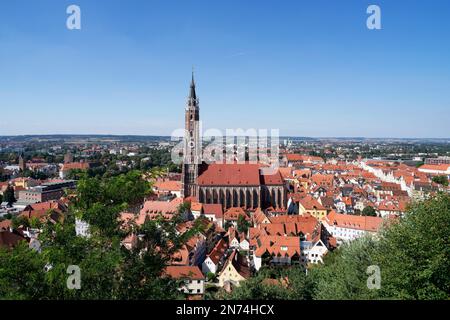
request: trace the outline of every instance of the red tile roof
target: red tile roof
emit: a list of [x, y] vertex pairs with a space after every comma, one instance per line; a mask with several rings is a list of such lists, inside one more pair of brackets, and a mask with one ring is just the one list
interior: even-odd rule
[[200, 269], [196, 266], [167, 266], [163, 274], [171, 277], [175, 279], [181, 279], [200, 280], [205, 279], [205, 278]]
[[52, 200], [47, 202], [37, 203], [29, 205], [24, 209], [20, 215], [21, 217], [25, 217], [29, 219], [33, 218], [37, 218], [42, 221], [48, 218], [50, 212], [50, 218], [55, 221], [56, 221], [62, 218], [62, 214], [66, 211], [67, 207], [60, 201], [56, 201]]
[[326, 185], [331, 186], [333, 185], [334, 177], [333, 175], [329, 174], [314, 174], [313, 176], [312, 174], [311, 180], [318, 185]]
[[321, 205], [316, 199], [309, 195], [299, 200], [299, 202], [303, 207], [306, 210], [326, 210], [326, 208]]
[[63, 164], [62, 169], [64, 171], [72, 170], [76, 169], [83, 170], [89, 169], [90, 166], [89, 163], [83, 162], [71, 162], [73, 163], [69, 163]]
[[195, 201], [192, 201], [191, 204], [191, 210], [194, 211], [200, 211], [202, 210], [203, 204]]
[[247, 164], [249, 163], [241, 164], [234, 163], [232, 164], [213, 164], [209, 165], [205, 171], [201, 173], [198, 179], [198, 185], [220, 185], [224, 186], [229, 185], [245, 185], [260, 186], [260, 175], [259, 168], [262, 166], [258, 164]]
[[158, 190], [159, 191], [181, 191], [182, 187], [182, 185], [180, 181], [167, 180], [163, 181], [159, 180], [161, 181], [156, 181], [154, 184], [154, 188]]
[[203, 211], [205, 215], [209, 215], [214, 214], [217, 219], [221, 219], [223, 216], [223, 212], [222, 205], [220, 204], [203, 204]]
[[141, 209], [141, 213], [152, 214], [173, 214], [177, 212], [179, 206], [183, 201], [184, 200], [180, 198], [176, 198], [171, 201], [147, 201], [144, 203], [144, 207]]
[[345, 214], [341, 214], [334, 212], [336, 211], [331, 211], [325, 219], [329, 225], [334, 225], [343, 228], [355, 229], [368, 231], [373, 232], [377, 232], [383, 224], [383, 219], [379, 217], [365, 216], [360, 216]]
[[315, 156], [306, 155], [294, 154], [286, 154], [286, 159], [290, 162], [324, 162], [324, 161], [321, 157]]
[[261, 224], [259, 227], [263, 230], [266, 235], [277, 235], [298, 236], [302, 233], [308, 241], [315, 240], [320, 233], [320, 222], [314, 217], [310, 215], [299, 216], [297, 215], [292, 216], [290, 215], [284, 215], [270, 218], [271, 224]]
[[11, 248], [15, 246], [22, 240], [24, 240], [24, 238], [14, 233], [4, 230], [6, 231], [0, 231], [0, 248]]
[[228, 247], [228, 245], [227, 241], [223, 238], [219, 240], [211, 251], [207, 256], [208, 257], [215, 263], [213, 264], [217, 264], [223, 256]]
[[261, 184], [266, 185], [282, 185], [284, 182], [284, 180], [279, 170], [276, 173], [272, 174], [261, 174]]
[[260, 224], [267, 221], [268, 219], [268, 218], [264, 212], [259, 208], [257, 208], [252, 217], [253, 219], [254, 224]]
[[450, 166], [449, 164], [425, 164], [421, 166], [420, 165], [419, 170], [423, 169], [430, 170], [440, 171], [444, 171], [444, 172], [448, 170]]
[[257, 247], [254, 253], [256, 257], [261, 257], [267, 252], [271, 255], [292, 257], [296, 254], [300, 255], [300, 238], [295, 236], [296, 237], [288, 236], [260, 236], [256, 242]]
[[250, 220], [250, 218], [241, 207], [231, 207], [225, 212], [224, 217], [225, 220], [236, 221], [237, 221], [239, 216], [242, 215], [244, 216], [246, 220]]
[[8, 230], [12, 225], [12, 220], [2, 220], [4, 221], [0, 221], [0, 231], [4, 230]]

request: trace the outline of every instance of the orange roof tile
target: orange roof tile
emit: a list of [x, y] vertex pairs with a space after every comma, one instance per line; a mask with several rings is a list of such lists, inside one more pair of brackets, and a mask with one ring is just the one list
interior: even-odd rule
[[171, 277], [175, 279], [181, 279], [200, 280], [205, 279], [205, 278], [200, 269], [196, 266], [168, 266], [164, 271], [164, 275], [170, 276]]
[[324, 218], [330, 225], [335, 225], [339, 227], [353, 229], [364, 230], [366, 231], [377, 232], [383, 223], [383, 219], [379, 217], [364, 216], [360, 216], [345, 214], [341, 214], [334, 212], [336, 211], [331, 211], [328, 216]]
[[209, 215], [213, 214], [217, 219], [221, 219], [223, 216], [223, 209], [221, 204], [203, 204], [203, 211], [205, 215]]
[[156, 181], [154, 184], [154, 188], [155, 188], [160, 191], [181, 191], [182, 187], [181, 181], [163, 180], [164, 181], [159, 180], [161, 181]]

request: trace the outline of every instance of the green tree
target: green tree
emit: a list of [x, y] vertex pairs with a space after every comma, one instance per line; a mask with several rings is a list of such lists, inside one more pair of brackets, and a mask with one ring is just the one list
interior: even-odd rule
[[377, 215], [376, 211], [375, 210], [372, 206], [366, 206], [362, 211], [361, 215], [366, 216], [372, 216], [376, 217]]
[[262, 267], [255, 276], [245, 281], [241, 282], [239, 287], [237, 287], [230, 293], [224, 293], [222, 290], [217, 293], [216, 298], [236, 300], [282, 300], [291, 299], [298, 300], [311, 299], [312, 287], [308, 277], [303, 269], [298, 266], [293, 266], [285, 269], [281, 269], [276, 267]]
[[[310, 270], [309, 275], [314, 286], [314, 299], [448, 299], [450, 290], [450, 275], [448, 271], [450, 263], [450, 194], [439, 194], [425, 201], [413, 204], [402, 219], [392, 221], [384, 227], [377, 239], [365, 238], [356, 240], [341, 247], [325, 257], [323, 265], [315, 266]], [[381, 273], [381, 288], [377, 290], [368, 290], [366, 281], [368, 277], [366, 272], [369, 265], [378, 266]]]
[[15, 229], [17, 229], [19, 226], [30, 227], [30, 223], [29, 219], [23, 216], [16, 216], [12, 217], [12, 227]]
[[211, 282], [215, 280], [217, 276], [216, 275], [216, 274], [212, 272], [208, 272], [206, 276], [208, 281], [212, 281]]
[[397, 299], [450, 299], [450, 275], [449, 271], [450, 261], [450, 195], [442, 193], [425, 201], [413, 204], [404, 218], [398, 223], [394, 223], [382, 233], [378, 247], [374, 255], [375, 263], [380, 266], [382, 280], [380, 293], [384, 298]]
[[369, 238], [363, 238], [355, 240], [351, 243], [342, 245], [337, 251], [329, 253], [324, 259], [324, 265], [313, 266], [309, 272], [308, 276], [314, 285], [313, 294], [314, 299], [336, 300], [359, 299], [372, 299], [377, 298], [378, 290], [370, 290], [367, 286], [367, 280], [368, 276], [366, 272], [368, 267], [374, 264], [372, 256], [376, 244], [375, 241]]
[[[179, 219], [149, 221], [137, 230], [141, 238], [136, 248], [130, 251], [121, 246], [121, 239], [127, 235], [116, 228], [117, 218], [115, 210], [123, 205], [136, 202], [147, 193], [147, 183], [143, 184], [139, 180], [140, 176], [130, 172], [124, 177], [115, 177], [102, 180], [87, 177], [80, 179], [81, 187], [75, 195], [75, 204], [69, 207], [69, 213], [58, 223], [47, 222], [40, 226], [42, 230], [39, 239], [42, 245], [42, 250], [40, 254], [28, 248], [26, 244], [7, 250], [0, 251], [0, 297], [10, 299], [170, 299], [177, 299], [183, 296], [177, 289], [180, 285], [179, 281], [164, 276], [164, 269], [168, 262], [170, 255], [179, 249], [191, 235], [189, 232], [198, 232], [195, 225], [188, 233], [180, 235], [176, 229]], [[75, 216], [79, 214], [78, 210], [83, 210], [83, 218], [87, 217], [95, 230], [90, 238], [77, 237], [75, 233]], [[66, 285], [68, 276], [66, 268], [70, 265], [79, 266], [81, 273], [81, 290], [69, 290]], [[110, 228], [106, 233], [101, 227]], [[134, 181], [135, 185], [130, 185], [129, 181]]]
[[88, 222], [96, 231], [108, 236], [118, 235], [119, 229], [119, 224], [118, 217], [120, 212], [126, 210], [136, 210], [143, 200], [151, 191], [149, 183], [143, 179], [142, 174], [138, 171], [130, 171], [128, 173], [107, 178], [89, 177], [86, 175], [80, 179], [77, 185], [77, 191], [75, 200], [73, 205], [75, 214], [80, 218]]
[[86, 170], [76, 169], [71, 169], [66, 175], [66, 179], [71, 180], [79, 180], [86, 176]]
[[180, 285], [179, 281], [174, 280], [167, 277], [162, 277], [165, 266], [168, 262], [170, 254], [176, 252], [181, 246], [184, 240], [177, 234], [175, 221], [166, 221], [161, 219], [156, 221], [149, 221], [144, 224], [140, 230], [141, 240], [136, 248], [131, 251], [125, 251], [125, 261], [123, 265], [119, 294], [119, 299], [176, 299], [182, 296], [177, 289]]
[[449, 184], [449, 182], [447, 176], [443, 175], [439, 176], [434, 176], [432, 179], [432, 181], [436, 183], [444, 186], [448, 186]]
[[249, 221], [247, 221], [244, 215], [239, 215], [237, 222], [237, 228], [238, 232], [242, 232], [247, 233], [248, 230], [251, 225]]
[[5, 202], [7, 202], [8, 206], [10, 206], [15, 202], [17, 201], [15, 197], [14, 188], [13, 186], [9, 185], [8, 185], [7, 189], [4, 191], [3, 196], [4, 199], [2, 200]]
[[12, 250], [4, 249], [0, 248], [0, 299], [39, 299], [48, 289], [46, 285], [44, 268], [46, 264], [44, 257], [35, 251], [29, 249], [27, 244], [24, 240]]

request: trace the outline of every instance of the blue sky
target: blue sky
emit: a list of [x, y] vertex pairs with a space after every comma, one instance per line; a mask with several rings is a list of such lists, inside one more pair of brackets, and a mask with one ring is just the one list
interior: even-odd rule
[[[193, 64], [196, 71], [197, 88], [204, 128], [278, 128], [282, 135], [325, 137], [336, 136], [395, 137], [450, 137], [450, 0], [420, 1], [339, 0], [334, 1], [218, 0], [151, 0], [70, 0], [4, 0], [0, 6], [0, 135], [68, 133], [135, 134], [145, 135], [160, 134], [168, 135], [175, 129], [183, 126], [183, 113]], [[382, 30], [367, 30], [366, 25], [366, 9], [372, 3], [381, 7]], [[80, 5], [82, 29], [70, 31], [66, 27], [66, 7], [71, 4]]]

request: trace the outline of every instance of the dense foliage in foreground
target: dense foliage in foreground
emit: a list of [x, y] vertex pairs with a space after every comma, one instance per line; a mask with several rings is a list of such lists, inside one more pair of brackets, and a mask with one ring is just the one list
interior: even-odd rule
[[[390, 223], [381, 233], [378, 239], [363, 238], [344, 245], [325, 257], [324, 264], [311, 268], [306, 275], [297, 268], [281, 269], [268, 268], [229, 294], [218, 292], [217, 297], [232, 299], [450, 299], [450, 195], [441, 193], [435, 197], [412, 205], [409, 212], [404, 218]], [[380, 271], [380, 289], [369, 289], [367, 285], [368, 278], [374, 273], [366, 271], [369, 266], [378, 266]], [[274, 286], [272, 281], [268, 283], [267, 278], [286, 279]]]
[[[64, 221], [56, 224], [49, 223], [43, 226], [43, 232], [39, 238], [42, 244], [42, 253], [29, 249], [27, 244], [23, 242], [12, 250], [0, 250], [0, 299], [175, 299], [180, 297], [177, 289], [180, 283], [161, 276], [168, 254], [179, 247], [184, 239], [178, 236], [175, 229], [177, 221], [161, 222], [158, 226], [156, 221], [145, 223], [140, 232], [143, 236], [143, 241], [138, 242], [142, 245], [131, 252], [121, 246], [120, 241], [129, 231], [121, 229], [118, 217], [120, 211], [142, 201], [150, 189], [147, 181], [142, 178], [139, 172], [133, 171], [126, 174], [105, 179], [83, 177], [80, 181], [75, 198]], [[71, 290], [67, 288], [67, 280], [69, 276], [66, 269], [71, 265], [79, 266], [81, 273], [81, 289]], [[75, 216], [81, 217], [91, 224], [92, 234], [90, 238], [77, 237], [75, 233]], [[142, 251], [144, 245], [148, 250]]]

